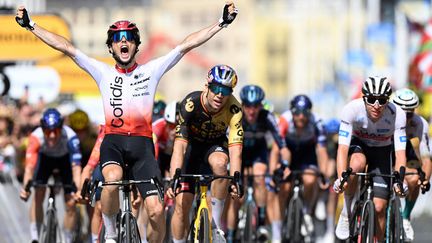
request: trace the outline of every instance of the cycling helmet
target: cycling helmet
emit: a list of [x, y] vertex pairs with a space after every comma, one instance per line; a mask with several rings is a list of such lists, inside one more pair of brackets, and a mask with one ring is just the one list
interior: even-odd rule
[[243, 104], [248, 105], [254, 105], [261, 104], [264, 99], [265, 95], [264, 91], [258, 86], [254, 85], [248, 85], [244, 87], [243, 87], [240, 92], [240, 97]]
[[122, 30], [128, 31], [132, 31], [134, 38], [136, 46], [138, 47], [141, 42], [140, 41], [140, 36], [139, 31], [135, 23], [133, 23], [127, 20], [122, 20], [114, 23], [110, 26], [107, 32], [107, 36], [108, 36], [106, 43], [109, 48], [112, 44], [113, 40], [113, 33], [119, 31], [124, 31]]
[[44, 112], [40, 121], [41, 127], [44, 129], [54, 129], [62, 127], [63, 123], [63, 118], [57, 109], [53, 108], [49, 108]]
[[164, 113], [164, 118], [168, 123], [175, 124], [176, 122], [177, 104], [177, 103], [178, 102], [174, 101], [170, 103], [166, 106]]
[[90, 121], [88, 116], [87, 113], [80, 109], [78, 109], [76, 110], [68, 116], [69, 123], [70, 127], [74, 130], [83, 130], [87, 128], [88, 128], [89, 124]]
[[396, 91], [392, 97], [391, 100], [393, 103], [399, 106], [404, 110], [413, 110], [419, 106], [419, 99], [416, 93], [410, 89], [404, 88]]
[[339, 132], [340, 122], [340, 120], [335, 118], [333, 118], [326, 122], [326, 124], [324, 126], [325, 130], [327, 134], [335, 134]]
[[236, 86], [237, 82], [237, 75], [234, 69], [229, 66], [225, 65], [217, 65], [215, 66], [209, 70], [207, 80], [208, 84], [217, 84], [233, 88]]
[[362, 90], [363, 95], [366, 96], [383, 96], [388, 97], [392, 94], [392, 89], [390, 83], [388, 82], [386, 77], [380, 76], [373, 76], [375, 77], [370, 77], [366, 79], [363, 83]]
[[312, 108], [312, 103], [309, 97], [305, 95], [301, 94], [303, 95], [298, 95], [294, 97], [291, 101], [290, 105], [291, 105], [290, 109], [293, 110], [302, 111], [311, 110]]

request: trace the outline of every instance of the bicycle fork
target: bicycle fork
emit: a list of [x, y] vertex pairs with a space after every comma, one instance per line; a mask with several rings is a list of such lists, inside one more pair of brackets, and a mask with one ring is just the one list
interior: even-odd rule
[[[208, 209], [207, 196], [208, 186], [206, 185], [200, 185], [200, 203], [197, 212], [196, 219], [194, 222], [194, 227], [195, 231], [194, 236], [194, 242], [198, 242], [198, 236], [197, 232], [199, 232], [200, 225], [200, 221], [201, 213], [202, 209]], [[209, 223], [209, 224], [211, 227], [211, 215], [209, 211], [209, 218], [207, 219]], [[210, 237], [212, 234], [212, 230], [210, 226], [209, 228], [209, 233]]]

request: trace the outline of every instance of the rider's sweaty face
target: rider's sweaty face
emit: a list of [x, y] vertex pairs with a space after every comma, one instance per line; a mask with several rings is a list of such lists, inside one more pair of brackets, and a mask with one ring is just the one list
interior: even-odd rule
[[217, 94], [213, 93], [209, 88], [207, 98], [208, 99], [208, 103], [211, 109], [210, 111], [213, 112], [217, 112], [221, 110], [224, 107], [228, 100], [230, 95], [225, 96], [221, 93]]
[[369, 116], [371, 120], [375, 121], [379, 119], [382, 115], [384, 110], [388, 103], [388, 102], [383, 105], [382, 105], [377, 101], [373, 104], [367, 103], [369, 102], [364, 101], [368, 115]]
[[124, 36], [120, 41], [112, 43], [112, 48], [114, 53], [122, 62], [127, 63], [133, 58], [136, 50], [136, 45], [134, 40], [129, 41], [128, 42]]
[[244, 117], [248, 123], [253, 124], [257, 121], [258, 116], [260, 109], [261, 111], [262, 105], [257, 104], [259, 105], [243, 105], [243, 111]]
[[48, 146], [51, 147], [53, 147], [59, 140], [61, 136], [61, 129], [59, 128], [55, 128], [57, 129], [43, 129], [44, 136]]

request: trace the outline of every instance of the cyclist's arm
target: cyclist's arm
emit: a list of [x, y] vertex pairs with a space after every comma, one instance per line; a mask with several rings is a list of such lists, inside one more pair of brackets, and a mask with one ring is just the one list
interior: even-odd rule
[[394, 132], [393, 136], [395, 155], [395, 169], [398, 170], [402, 166], [406, 166], [406, 144], [407, 140], [406, 131], [406, 115], [404, 111], [399, 107], [396, 107], [395, 129]]
[[188, 141], [180, 138], [176, 138], [174, 142], [173, 152], [172, 155], [170, 165], [170, 177], [173, 177], [177, 168], [182, 168], [184, 162], [184, 158], [188, 144]]
[[425, 172], [426, 180], [429, 181], [431, 175], [432, 167], [431, 161], [430, 157], [431, 155], [429, 147], [429, 140], [428, 131], [429, 125], [425, 119], [421, 117], [422, 123], [422, 135], [420, 145], [420, 152], [422, 163], [422, 170]]
[[[37, 24], [33, 25], [33, 30], [30, 30], [33, 34], [49, 46], [71, 57], [75, 57], [76, 50], [75, 48], [70, 41], [63, 37], [47, 30]], [[22, 14], [24, 7], [25, 6], [22, 6], [18, 7], [17, 12], [19, 12]]]
[[337, 152], [336, 162], [337, 164], [337, 177], [340, 178], [342, 174], [342, 172], [346, 170], [348, 167], [348, 160], [347, 162], [348, 156], [349, 146], [344, 144], [339, 144]]
[[[242, 156], [242, 150], [244, 133], [242, 125], [242, 116], [243, 114], [241, 109], [241, 105], [235, 101], [230, 107], [230, 111], [232, 115], [229, 124], [229, 132], [228, 137], [230, 165], [230, 175], [234, 175], [234, 172], [238, 171], [241, 172]], [[230, 98], [233, 99], [235, 98]]]
[[329, 165], [329, 158], [326, 147], [327, 139], [320, 119], [316, 124], [317, 138], [317, 143], [316, 150], [318, 163], [320, 171], [327, 177], [330, 176], [326, 174], [328, 163]]
[[269, 112], [268, 113], [266, 119], [268, 128], [271, 133], [273, 138], [275, 142], [273, 146], [277, 146], [279, 148], [280, 156], [281, 154], [281, 159], [284, 160], [289, 161], [290, 155], [290, 153], [286, 145], [286, 143], [282, 136], [280, 131], [275, 117], [273, 113]]
[[[201, 45], [207, 41], [211, 38], [223, 28], [219, 26], [219, 22], [217, 22], [208, 27], [193, 33], [186, 37], [183, 41], [178, 47], [180, 48], [180, 52], [184, 54], [197, 47]], [[233, 12], [235, 7], [233, 3], [232, 2], [227, 4], [231, 5], [230, 8], [230, 13]]]
[[34, 170], [38, 161], [39, 157], [40, 141], [36, 136], [30, 134], [29, 139], [29, 143], [27, 148], [26, 151], [25, 168], [23, 180], [23, 186], [26, 186], [29, 181], [33, 178]]
[[70, 136], [71, 136], [68, 142], [68, 149], [69, 151], [72, 170], [73, 181], [78, 188], [81, 182], [80, 178], [81, 174], [81, 162], [82, 156], [80, 150], [80, 142], [78, 138], [74, 132], [69, 135]]

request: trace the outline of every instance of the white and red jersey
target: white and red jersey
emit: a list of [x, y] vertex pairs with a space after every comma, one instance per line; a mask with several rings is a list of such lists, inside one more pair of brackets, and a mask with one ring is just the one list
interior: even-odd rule
[[183, 55], [177, 47], [164, 56], [160, 57], [142, 65], [136, 64], [128, 70], [123, 69], [117, 66], [114, 67], [89, 57], [77, 50], [74, 60], [77, 64], [91, 75], [96, 82], [101, 93], [103, 102], [105, 117], [105, 130], [106, 134], [114, 134], [152, 137], [152, 110], [156, 88], [163, 74], [175, 65], [180, 60]]
[[407, 138], [406, 137], [406, 114], [400, 107], [390, 103], [387, 104], [383, 112], [382, 116], [378, 121], [374, 122], [368, 118], [366, 107], [362, 98], [360, 98], [352, 101], [345, 105], [342, 111], [341, 122], [339, 133], [339, 144], [350, 145], [352, 136], [356, 137], [366, 144], [367, 146], [374, 147], [380, 147], [387, 146], [392, 144], [392, 139], [393, 137], [395, 151], [401, 150], [405, 150]]
[[160, 152], [171, 155], [172, 153], [174, 142], [174, 140], [170, 140], [169, 138], [169, 134], [167, 128], [166, 129], [167, 124], [166, 120], [163, 118], [161, 118], [157, 120], [152, 124], [154, 134], [157, 138], [157, 143], [155, 144], [155, 148], [157, 147]]
[[54, 146], [49, 146], [45, 141], [45, 137], [43, 131], [41, 127], [36, 128], [29, 136], [29, 143], [27, 147], [26, 154], [26, 164], [34, 166], [37, 164], [39, 157], [39, 153], [49, 157], [62, 157], [69, 153], [71, 165], [80, 165], [82, 156], [80, 150], [80, 143], [78, 138], [76, 134], [69, 126], [63, 125], [61, 132], [61, 136], [58, 141]]
[[407, 121], [406, 134], [408, 138], [408, 139], [417, 138], [419, 139], [419, 147], [420, 156], [423, 157], [427, 156], [428, 158], [431, 154], [430, 155], [429, 144], [429, 139], [428, 132], [429, 126], [426, 120], [422, 117], [416, 114], [414, 114], [412, 118]]

